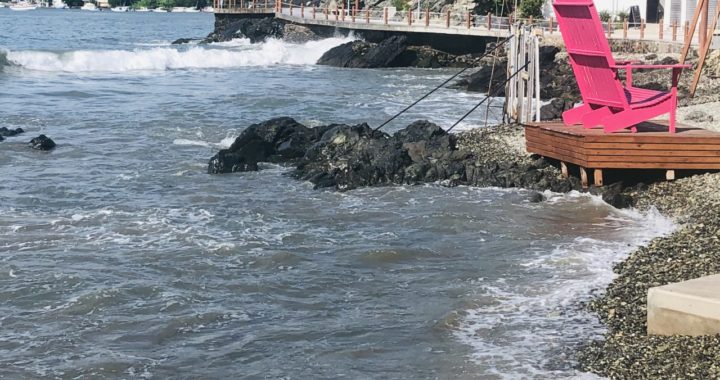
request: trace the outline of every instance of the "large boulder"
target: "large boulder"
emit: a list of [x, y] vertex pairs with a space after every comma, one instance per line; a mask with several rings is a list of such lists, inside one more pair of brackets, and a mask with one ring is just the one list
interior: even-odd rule
[[48, 151], [53, 149], [57, 146], [54, 141], [43, 134], [42, 134], [37, 137], [32, 139], [29, 143], [29, 146], [34, 149], [39, 150]]
[[383, 40], [380, 44], [375, 44], [358, 40], [343, 44], [329, 50], [318, 60], [317, 64], [330, 66], [350, 68], [376, 68], [391, 67], [395, 66], [394, 62], [398, 59], [407, 48], [407, 38], [404, 36], [393, 36]]
[[202, 41], [206, 43], [215, 42], [225, 42], [237, 38], [248, 38], [251, 43], [258, 43], [263, 42], [269, 38], [283, 38], [286, 22], [272, 17], [266, 18], [247, 18], [221, 23], [216, 22], [215, 30]]
[[208, 173], [214, 174], [249, 171], [257, 171], [259, 162], [271, 162], [275, 163], [290, 162], [303, 157], [310, 144], [318, 139], [318, 134], [322, 132], [322, 128], [311, 129], [288, 117], [282, 117], [252, 125], [243, 131], [228, 149], [221, 149], [210, 161], [208, 167]]

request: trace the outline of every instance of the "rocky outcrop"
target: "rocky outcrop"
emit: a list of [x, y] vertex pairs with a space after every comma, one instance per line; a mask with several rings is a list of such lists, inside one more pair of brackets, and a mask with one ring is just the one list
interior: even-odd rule
[[259, 43], [264, 41], [269, 38], [282, 38], [284, 35], [284, 31], [286, 23], [285, 21], [270, 17], [262, 18], [244, 18], [236, 19], [221, 17], [216, 17], [215, 30], [206, 37], [203, 42], [207, 43], [214, 42], [225, 42], [237, 38], [248, 38], [251, 43]]
[[180, 38], [178, 39], [177, 39], [170, 44], [174, 45], [187, 44], [192, 42], [195, 40], [191, 38]]
[[346, 43], [331, 49], [324, 54], [317, 62], [320, 65], [325, 65], [337, 67], [354, 68], [376, 68], [389, 67], [393, 66], [393, 62], [407, 49], [407, 38], [403, 36], [395, 36], [389, 38], [378, 44], [374, 44], [359, 40]]
[[473, 67], [481, 64], [480, 54], [472, 54], [456, 55], [440, 51], [427, 46], [414, 46], [410, 45], [406, 36], [398, 35], [384, 39], [379, 44], [362, 40], [352, 41], [336, 47], [328, 51], [318, 60], [317, 64], [337, 67], [354, 68], [412, 67], [423, 68], [458, 67]]
[[221, 150], [210, 160], [207, 173], [214, 174], [250, 171], [257, 171], [259, 162], [285, 163], [298, 161], [303, 156], [312, 143], [318, 140], [319, 135], [323, 133], [324, 128], [309, 128], [297, 122], [293, 119], [285, 117], [272, 119], [262, 123], [252, 125], [245, 130], [228, 149]]
[[528, 156], [522, 147], [522, 128], [508, 126], [469, 132], [458, 135], [448, 133], [435, 124], [425, 121], [418, 121], [391, 135], [374, 130], [366, 124], [351, 125], [337, 124], [310, 129], [290, 118], [279, 118], [251, 126], [239, 136], [230, 148], [222, 150], [209, 161], [208, 173], [225, 173], [258, 170], [258, 162], [288, 163], [295, 166], [294, 176], [312, 183], [319, 188], [331, 187], [343, 191], [366, 186], [439, 182], [452, 186], [459, 185], [512, 187], [563, 192], [580, 189], [579, 180], [563, 178], [559, 171], [545, 160]]
[[55, 142], [51, 139], [43, 134], [42, 134], [37, 137], [32, 139], [29, 143], [29, 146], [34, 149], [39, 150], [48, 151], [54, 149], [56, 146]]

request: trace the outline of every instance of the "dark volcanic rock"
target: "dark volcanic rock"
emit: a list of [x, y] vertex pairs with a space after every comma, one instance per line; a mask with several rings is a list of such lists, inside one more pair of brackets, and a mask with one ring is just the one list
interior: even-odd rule
[[282, 38], [284, 34], [284, 28], [286, 24], [283, 20], [277, 19], [273, 17], [268, 18], [248, 18], [225, 22], [218, 22], [216, 19], [216, 25], [215, 30], [202, 41], [206, 43], [213, 42], [222, 42], [229, 41], [235, 38], [249, 38], [252, 44], [262, 42], [269, 38]]
[[209, 161], [208, 173], [213, 174], [249, 171], [257, 171], [259, 162], [288, 162], [299, 159], [304, 155], [310, 144], [319, 138], [318, 134], [322, 132], [323, 128], [310, 129], [290, 118], [285, 117], [273, 119], [259, 124], [253, 124], [245, 130], [228, 149], [223, 149]]
[[394, 36], [384, 40], [379, 44], [375, 44], [357, 40], [341, 45], [329, 50], [318, 60], [317, 64], [330, 66], [352, 68], [375, 68], [392, 67], [397, 58], [407, 49], [407, 38], [403, 36]]
[[180, 38], [172, 42], [173, 45], [180, 44], [185, 44], [190, 43], [194, 40], [190, 38]]
[[541, 107], [541, 120], [545, 121], [550, 120], [554, 120], [561, 119], [564, 112], [574, 107], [574, 102], [571, 100], [555, 98], [553, 99], [547, 104]]
[[54, 141], [43, 134], [42, 134], [37, 137], [32, 139], [29, 143], [30, 147], [34, 149], [48, 151], [54, 149], [56, 145]]
[[3, 141], [4, 141], [4, 137], [0, 136], [0, 142]]
[[336, 124], [310, 129], [289, 118], [281, 118], [250, 126], [228, 149], [224, 149], [211, 159], [208, 168], [208, 173], [225, 173], [258, 169], [258, 162], [296, 163], [295, 177], [309, 181], [319, 188], [332, 187], [342, 191], [367, 186], [440, 182], [448, 186], [465, 185], [488, 187], [513, 187], [561, 192], [580, 189], [580, 182], [575, 178], [565, 179], [558, 170], [543, 159], [535, 159], [518, 150], [517, 143], [522, 140], [522, 128], [512, 127], [485, 128], [481, 131], [456, 135], [448, 133], [435, 124], [425, 121], [418, 121], [391, 135], [373, 130], [366, 124], [350, 125]]
[[491, 90], [496, 89], [495, 96], [505, 96], [505, 89], [498, 86], [506, 80], [507, 73], [506, 72], [506, 61], [502, 60], [497, 62], [494, 66], [491, 64], [486, 65], [476, 72], [466, 77], [459, 80], [453, 87], [458, 88], [462, 88], [469, 91], [486, 93]]
[[0, 137], [10, 137], [15, 136], [19, 134], [24, 133], [24, 131], [22, 128], [10, 129], [6, 128], [8, 127], [0, 127]]

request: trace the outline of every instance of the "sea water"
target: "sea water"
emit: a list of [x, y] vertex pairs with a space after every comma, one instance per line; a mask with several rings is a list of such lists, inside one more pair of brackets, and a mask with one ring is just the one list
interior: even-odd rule
[[[529, 203], [527, 191], [425, 185], [366, 188], [343, 193], [318, 189], [288, 176], [289, 168], [266, 164], [261, 172], [211, 176], [205, 173], [208, 158], [227, 145], [250, 124], [278, 116], [291, 116], [308, 125], [367, 122], [374, 127], [456, 71], [407, 69], [353, 70], [314, 66], [314, 62], [328, 49], [355, 38], [343, 36], [299, 45], [273, 40], [255, 46], [242, 39], [220, 44], [172, 46], [169, 42], [180, 37], [202, 37], [212, 30], [212, 15], [96, 12], [45, 10], [17, 13], [0, 8], [0, 126], [28, 131], [0, 143], [0, 378], [103, 378], [472, 379], [567, 378], [590, 377], [575, 370], [575, 348], [603, 333], [602, 325], [582, 306], [612, 279], [611, 266], [635, 247], [674, 228], [671, 222], [653, 212], [617, 211], [596, 198], [581, 194], [547, 194], [547, 203]], [[443, 89], [387, 128], [391, 132], [420, 117], [447, 127], [480, 100], [482, 95]], [[25, 143], [42, 132], [59, 144], [51, 153], [30, 150]], [[498, 119], [497, 109], [483, 107], [462, 125], [465, 129]]]

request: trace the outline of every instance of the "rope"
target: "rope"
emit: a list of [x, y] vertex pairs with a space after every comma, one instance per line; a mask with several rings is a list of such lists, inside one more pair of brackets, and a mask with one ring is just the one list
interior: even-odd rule
[[[385, 121], [379, 126], [372, 131], [375, 132], [379, 130], [416, 105], [443, 87], [458, 76], [463, 73], [471, 67], [466, 67], [460, 71], [432, 90], [405, 108], [401, 111]], [[502, 43], [497, 44], [493, 49], [484, 53], [479, 59], [483, 59], [495, 51], [501, 46], [508, 42], [513, 36], [511, 35], [503, 40]]]
[[509, 77], [502, 83], [495, 87], [492, 91], [487, 94], [489, 95], [476, 105], [454, 124], [445, 132], [449, 132], [451, 131], [478, 108], [488, 100], [490, 99], [502, 88], [512, 79], [516, 76], [522, 71], [529, 66], [530, 62], [528, 62], [517, 70], [514, 74]]

